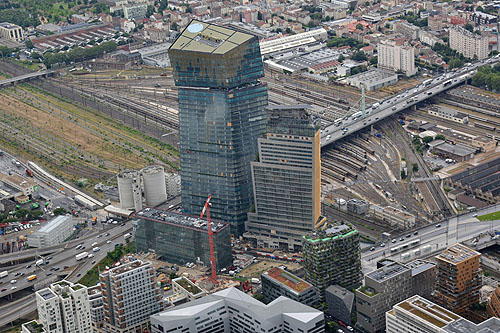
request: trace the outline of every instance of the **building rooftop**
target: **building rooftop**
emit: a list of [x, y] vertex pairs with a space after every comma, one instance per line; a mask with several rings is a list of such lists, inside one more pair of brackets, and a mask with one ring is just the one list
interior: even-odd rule
[[286, 286], [289, 289], [298, 294], [312, 287], [312, 285], [279, 267], [275, 267], [263, 273], [263, 275], [273, 280], [279, 284]]
[[351, 309], [353, 305], [355, 300], [355, 296], [354, 293], [338, 285], [330, 285], [325, 291], [326, 295], [330, 294], [335, 296], [341, 299], [348, 309]]
[[476, 257], [479, 258], [481, 254], [478, 252], [467, 247], [467, 246], [458, 243], [448, 248], [440, 254], [436, 256], [437, 261], [438, 260], [446, 261], [453, 264], [457, 264], [469, 259]]
[[26, 189], [35, 186], [36, 184], [33, 180], [25, 178], [21, 176], [16, 174], [8, 175], [1, 173], [0, 174], [0, 180], [1, 180], [7, 183], [12, 186], [19, 188]]
[[448, 153], [460, 156], [466, 156], [472, 154], [477, 150], [475, 149], [458, 143], [454, 145], [447, 143], [442, 143], [442, 144], [435, 146], [434, 149], [437, 149], [442, 151]]
[[443, 331], [449, 333], [472, 333], [470, 332], [479, 333], [496, 333], [500, 332], [500, 318], [493, 317], [479, 324], [475, 324], [463, 318], [451, 323], [442, 329]]
[[214, 54], [224, 54], [251, 39], [254, 36], [248, 34], [232, 30], [215, 25], [200, 21], [193, 20], [183, 31], [169, 49], [178, 50]]
[[1, 22], [0, 25], [0, 27], [7, 29], [14, 29], [19, 28], [21, 27], [17, 25], [12, 23], [6, 22]]
[[378, 282], [382, 282], [392, 278], [409, 270], [409, 268], [401, 263], [395, 262], [393, 264], [384, 266], [370, 273], [366, 274], [365, 278], [369, 278]]
[[411, 269], [411, 273], [413, 277], [429, 269], [436, 267], [434, 263], [419, 259], [417, 259], [405, 264], [407, 265], [406, 266]]
[[181, 278], [174, 279], [173, 281], [180, 285], [180, 286], [188, 292], [194, 295], [196, 295], [203, 292], [203, 290], [201, 289], [193, 283], [188, 279], [184, 277], [179, 277]]
[[50, 221], [37, 231], [35, 232], [38, 233], [49, 233], [60, 227], [62, 225], [66, 223], [72, 223], [72, 216], [68, 215], [61, 215], [56, 217]]
[[[189, 228], [198, 230], [208, 232], [207, 221], [196, 217], [175, 212], [156, 209], [154, 208], [146, 208], [133, 215], [137, 218], [142, 219], [174, 225], [185, 228]], [[227, 223], [215, 221], [212, 220], [212, 232], [218, 232], [225, 228], [229, 226]]]
[[322, 231], [318, 230], [303, 236], [303, 238], [310, 242], [327, 241], [334, 240], [340, 238], [348, 237], [352, 235], [357, 234], [357, 230], [348, 225], [344, 224], [341, 225], [329, 226], [326, 230]]
[[41, 296], [44, 300], [48, 300], [52, 298], [56, 297], [56, 296], [48, 287], [37, 292], [39, 296]]
[[109, 273], [113, 275], [118, 275], [138, 268], [143, 266], [152, 265], [148, 262], [144, 262], [140, 260], [135, 260], [127, 262], [122, 260], [120, 265], [116, 267], [109, 269]]
[[394, 311], [401, 311], [416, 316], [425, 321], [437, 327], [441, 328], [455, 321], [461, 317], [454, 313], [447, 310], [442, 307], [435, 304], [418, 295], [416, 295], [394, 306]]

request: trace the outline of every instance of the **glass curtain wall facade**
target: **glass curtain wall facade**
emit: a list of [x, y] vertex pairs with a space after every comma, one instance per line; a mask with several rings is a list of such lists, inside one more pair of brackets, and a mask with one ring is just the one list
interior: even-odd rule
[[202, 22], [193, 20], [169, 49], [169, 54], [174, 72], [174, 80], [179, 89], [179, 120], [182, 210], [186, 213], [195, 215], [200, 213], [209, 194], [212, 195], [211, 216], [215, 219], [230, 222], [232, 234], [241, 235], [244, 230], [244, 223], [253, 198], [250, 166], [250, 162], [255, 160], [257, 149], [257, 139], [265, 130], [266, 117], [265, 108], [268, 102], [267, 86], [258, 81], [264, 74], [258, 39], [250, 35]]
[[321, 175], [320, 162], [320, 119], [311, 116], [307, 111], [308, 105], [291, 105], [289, 106], [271, 106], [267, 108], [268, 117], [266, 138], [258, 138], [259, 162], [252, 162], [252, 174], [254, 187], [255, 205], [255, 211], [248, 214], [245, 237], [251, 239], [260, 247], [284, 248], [293, 251], [301, 250], [303, 236], [326, 221], [320, 214]]

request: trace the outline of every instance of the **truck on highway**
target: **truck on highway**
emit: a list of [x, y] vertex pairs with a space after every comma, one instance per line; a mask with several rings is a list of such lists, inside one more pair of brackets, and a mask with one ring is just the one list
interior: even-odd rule
[[31, 275], [27, 277], [27, 281], [32, 281], [38, 278], [37, 277], [36, 275]]
[[8, 271], [3, 271], [1, 272], [0, 273], [0, 278], [4, 278], [4, 277], [8, 276], [9, 272], [8, 274]]
[[75, 258], [78, 262], [80, 260], [88, 257], [88, 253], [87, 252], [83, 252], [81, 253], [76, 255]]
[[39, 266], [43, 264], [44, 262], [44, 260], [42, 259], [40, 259], [36, 261], [35, 264], [37, 266]]

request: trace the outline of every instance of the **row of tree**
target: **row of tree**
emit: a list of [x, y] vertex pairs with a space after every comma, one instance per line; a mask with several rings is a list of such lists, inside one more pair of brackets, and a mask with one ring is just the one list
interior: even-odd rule
[[480, 67], [477, 72], [472, 79], [472, 85], [479, 87], [486, 87], [492, 90], [500, 91], [500, 64], [493, 67], [487, 66]]
[[115, 51], [118, 45], [114, 42], [110, 41], [108, 42], [104, 42], [99, 45], [90, 48], [86, 48], [78, 47], [72, 49], [67, 52], [60, 52], [56, 53], [48, 52], [45, 53], [43, 63], [49, 68], [55, 64], [60, 64], [64, 63], [69, 64], [72, 62], [82, 61], [95, 58], [109, 52]]

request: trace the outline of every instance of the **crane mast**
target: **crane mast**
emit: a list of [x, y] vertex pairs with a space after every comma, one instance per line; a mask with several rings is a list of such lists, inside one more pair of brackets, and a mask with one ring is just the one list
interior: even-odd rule
[[211, 220], [210, 218], [211, 194], [210, 194], [207, 199], [203, 209], [200, 216], [200, 219], [202, 219], [206, 211], [207, 215], [207, 222], [208, 232], [209, 244], [210, 254], [211, 274], [210, 279], [213, 283], [217, 284], [217, 277], [216, 270], [215, 255], [213, 239], [213, 234]]

